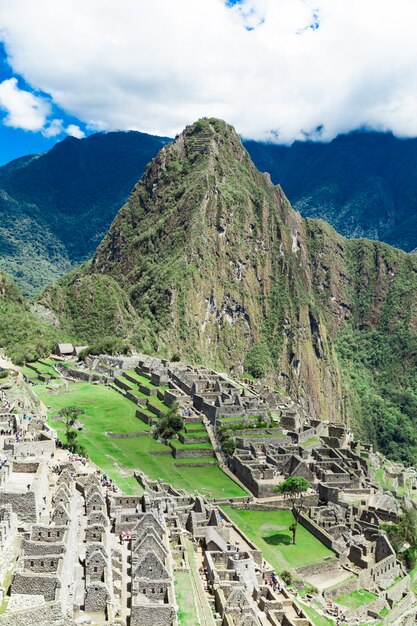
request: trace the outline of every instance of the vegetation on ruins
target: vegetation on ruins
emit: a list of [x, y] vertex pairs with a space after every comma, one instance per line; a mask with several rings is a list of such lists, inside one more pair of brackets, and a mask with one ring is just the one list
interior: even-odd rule
[[417, 565], [417, 511], [409, 507], [404, 507], [402, 515], [398, 523], [387, 523], [381, 525], [382, 529], [386, 532], [395, 551], [408, 570], [412, 570]]
[[226, 427], [228, 428], [222, 427], [218, 427], [216, 432], [223, 452], [228, 456], [232, 456], [234, 452], [236, 447], [235, 440], [232, 435], [233, 427]]
[[102, 339], [89, 346], [82, 350], [78, 356], [82, 361], [89, 355], [98, 355], [102, 354], [113, 355], [128, 355], [132, 353], [132, 348], [131, 344], [116, 337], [103, 337]]
[[261, 342], [254, 345], [246, 354], [244, 364], [244, 370], [256, 379], [262, 378], [268, 375], [273, 368], [271, 357], [269, 350], [265, 343]]
[[290, 500], [294, 514], [294, 521], [289, 528], [291, 530], [293, 538], [293, 544], [296, 544], [296, 535], [299, 517], [302, 508], [304, 503], [304, 497], [308, 490], [312, 488], [312, 484], [306, 478], [299, 476], [290, 476], [280, 484], [274, 487], [273, 491], [278, 494], [282, 494], [286, 498]]
[[184, 419], [180, 415], [178, 409], [178, 405], [174, 403], [166, 413], [158, 421], [154, 429], [154, 436], [155, 438], [166, 442], [178, 434], [183, 427]]
[[292, 573], [291, 572], [287, 570], [283, 570], [280, 575], [281, 578], [283, 582], [287, 585], [292, 585], [293, 581], [294, 583], [294, 578]]

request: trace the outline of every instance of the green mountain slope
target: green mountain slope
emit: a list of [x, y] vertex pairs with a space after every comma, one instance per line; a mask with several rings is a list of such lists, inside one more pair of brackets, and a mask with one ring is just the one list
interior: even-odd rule
[[[233, 129], [220, 120], [201, 120], [185, 130], [173, 143], [160, 150], [118, 214], [90, 264], [75, 271], [44, 292], [42, 303], [59, 316], [64, 331], [76, 334], [82, 341], [95, 341], [104, 330], [106, 335], [124, 338], [145, 351], [169, 355], [177, 353], [192, 361], [233, 369], [267, 372], [276, 384], [298, 398], [312, 414], [324, 418], [348, 421], [394, 458], [416, 458], [417, 392], [415, 338], [416, 326], [417, 258], [378, 242], [346, 240], [324, 222], [304, 219], [291, 208], [281, 189], [256, 169]], [[391, 445], [393, 433], [401, 445]]]
[[21, 364], [26, 361], [33, 361], [49, 352], [58, 337], [58, 332], [48, 320], [43, 321], [29, 305], [18, 289], [4, 274], [0, 273], [0, 347], [5, 349], [9, 357], [17, 364]]
[[69, 137], [45, 154], [20, 158], [0, 168], [0, 268], [13, 278], [25, 294], [32, 295], [80, 263], [90, 258], [108, 228], [121, 204], [125, 202], [131, 189], [143, 172], [145, 166], [167, 140], [136, 132], [97, 134], [81, 140]]

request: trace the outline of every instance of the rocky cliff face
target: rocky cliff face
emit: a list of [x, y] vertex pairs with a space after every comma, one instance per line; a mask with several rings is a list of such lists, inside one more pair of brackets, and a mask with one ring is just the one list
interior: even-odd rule
[[[71, 331], [83, 330], [81, 340], [91, 339], [92, 320], [86, 324], [84, 310], [86, 301], [94, 302], [106, 286], [110, 304], [105, 309], [107, 334], [129, 336], [132, 343], [146, 350], [172, 355], [177, 353], [190, 360], [241, 371], [259, 362], [276, 385], [289, 391], [314, 415], [335, 420], [350, 419], [351, 406], [337, 349], [339, 339], [349, 334], [385, 328], [387, 332], [399, 323], [414, 331], [417, 258], [376, 242], [345, 240], [323, 221], [305, 220], [291, 208], [281, 188], [273, 185], [269, 177], [256, 169], [233, 129], [220, 120], [204, 119], [187, 128], [173, 143], [163, 148], [152, 162], [118, 214], [89, 266], [77, 271], [46, 292], [42, 300], [72, 324]], [[96, 325], [103, 314], [95, 310]]]

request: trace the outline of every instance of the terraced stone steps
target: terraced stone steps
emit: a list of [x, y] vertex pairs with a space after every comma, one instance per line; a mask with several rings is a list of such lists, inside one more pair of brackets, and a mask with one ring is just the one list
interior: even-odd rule
[[180, 432], [178, 436], [181, 443], [185, 444], [204, 443], [210, 443], [210, 439], [206, 431], [195, 431], [190, 433], [184, 432]]
[[173, 456], [176, 458], [211, 457], [215, 455], [212, 447], [210, 443], [206, 443], [184, 444], [177, 440], [171, 440], [169, 444], [173, 452]]

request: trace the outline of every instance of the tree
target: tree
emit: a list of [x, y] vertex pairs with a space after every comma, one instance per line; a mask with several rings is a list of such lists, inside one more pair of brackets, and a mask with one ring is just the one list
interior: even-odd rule
[[294, 523], [289, 528], [293, 535], [293, 544], [296, 544], [296, 533], [298, 524], [299, 514], [304, 503], [304, 497], [306, 493], [313, 485], [308, 480], [303, 477], [297, 476], [293, 476], [287, 478], [284, 482], [274, 488], [274, 492], [282, 495], [290, 500], [292, 505], [292, 508], [295, 519]]
[[256, 344], [247, 352], [244, 363], [244, 369], [256, 379], [263, 378], [272, 368], [272, 363], [268, 347], [265, 343], [261, 342]]
[[414, 568], [417, 558], [417, 514], [415, 510], [411, 508], [405, 508], [402, 516], [397, 524], [388, 523], [386, 524], [381, 524], [381, 528], [386, 532], [391, 543], [399, 559], [405, 564], [406, 568], [410, 570]]
[[161, 439], [165, 441], [172, 438], [179, 432], [180, 432], [183, 426], [183, 417], [180, 416], [178, 410], [178, 404], [173, 404], [173, 405], [162, 418], [160, 418], [154, 430], [154, 437], [157, 439]]
[[85, 414], [85, 410], [83, 408], [73, 405], [60, 409], [59, 417], [63, 418], [66, 427], [66, 431], [73, 426], [73, 425], [81, 416]]
[[71, 453], [86, 456], [86, 451], [84, 446], [78, 442], [78, 432], [73, 427], [74, 423], [86, 412], [83, 408], [75, 406], [69, 406], [64, 408], [59, 412], [59, 416], [63, 419], [65, 423], [66, 447]]

